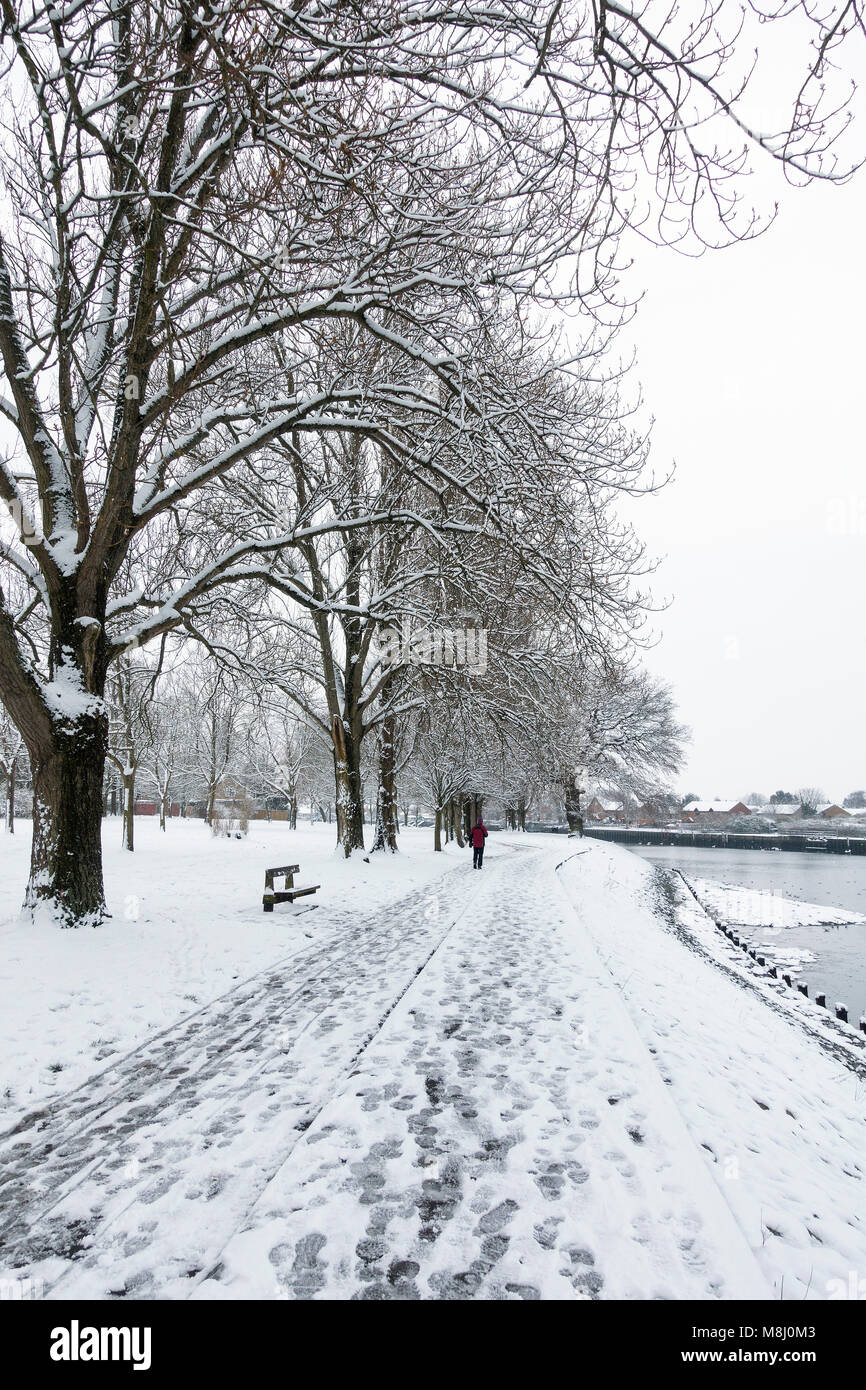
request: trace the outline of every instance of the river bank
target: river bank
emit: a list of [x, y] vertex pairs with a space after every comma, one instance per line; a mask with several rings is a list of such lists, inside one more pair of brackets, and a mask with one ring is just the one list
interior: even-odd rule
[[[760, 854], [738, 849], [633, 844], [627, 847], [638, 857], [665, 870], [681, 872], [696, 889], [706, 907], [779, 964], [808, 982], [811, 994], [825, 992], [829, 1002], [844, 1002], [855, 1022], [866, 1010], [866, 926], [844, 921], [848, 912], [866, 917], [866, 859], [791, 852]], [[765, 910], [762, 921], [754, 919], [755, 904], [748, 901], [749, 892], [763, 895]], [[826, 921], [817, 920], [812, 906], [826, 907]], [[716, 885], [723, 893], [704, 889], [702, 884]], [[798, 919], [797, 905], [804, 909]]]

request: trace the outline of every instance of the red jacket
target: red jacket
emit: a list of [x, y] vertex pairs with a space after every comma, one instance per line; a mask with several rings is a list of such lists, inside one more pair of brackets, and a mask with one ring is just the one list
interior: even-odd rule
[[479, 848], [483, 846], [484, 841], [488, 834], [487, 827], [480, 823], [473, 827], [470, 833], [470, 837], [473, 848]]

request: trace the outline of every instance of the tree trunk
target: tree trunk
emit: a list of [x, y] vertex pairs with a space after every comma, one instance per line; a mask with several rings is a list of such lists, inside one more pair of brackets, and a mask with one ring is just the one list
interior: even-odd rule
[[454, 829], [458, 847], [462, 848], [465, 847], [465, 840], [463, 832], [463, 818], [464, 812], [462, 803], [456, 803], [455, 807], [454, 824]]
[[388, 716], [382, 723], [378, 740], [378, 786], [376, 810], [376, 829], [373, 850], [387, 850], [393, 853], [398, 851], [397, 837], [399, 816], [396, 789], [395, 763], [396, 757], [394, 720]]
[[573, 780], [569, 778], [564, 783], [565, 812], [570, 835], [583, 836], [583, 820], [580, 808], [580, 792]]
[[103, 885], [101, 831], [103, 777], [107, 746], [107, 721], [102, 715], [79, 715], [72, 729], [56, 728], [50, 744], [29, 744], [33, 778], [33, 835], [30, 876], [25, 903], [29, 909], [46, 904], [63, 926], [99, 925], [106, 915]]
[[360, 769], [360, 750], [357, 740], [347, 733], [344, 722], [334, 716], [331, 725], [334, 754], [338, 843], [343, 847], [346, 858], [350, 856], [353, 850], [364, 848], [362, 789]]
[[123, 833], [122, 842], [125, 849], [130, 852], [134, 852], [134, 815], [136, 770], [134, 766], [128, 772], [125, 768], [122, 774], [123, 792]]
[[442, 809], [437, 805], [435, 812], [434, 839], [434, 851], [438, 852], [442, 852]]
[[14, 835], [15, 811], [16, 768], [17, 760], [14, 756], [9, 764], [7, 779], [6, 832]]

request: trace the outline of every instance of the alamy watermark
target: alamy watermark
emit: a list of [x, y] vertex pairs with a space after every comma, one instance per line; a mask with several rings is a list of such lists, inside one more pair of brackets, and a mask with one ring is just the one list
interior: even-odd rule
[[828, 1300], [843, 1300], [848, 1299], [858, 1301], [866, 1300], [866, 1278], [862, 1277], [858, 1271], [849, 1269], [847, 1279], [839, 1278], [828, 1280], [826, 1287]]
[[27, 1301], [40, 1299], [44, 1298], [44, 1281], [40, 1278], [15, 1278], [0, 1276], [0, 1301]]
[[462, 669], [471, 674], [483, 674], [488, 668], [488, 630], [483, 628], [467, 627], [460, 629], [450, 629], [434, 627], [414, 627], [408, 618], [403, 617], [400, 626], [390, 626], [383, 629], [377, 638], [381, 662], [387, 667], [406, 665], [429, 666], [447, 669]]

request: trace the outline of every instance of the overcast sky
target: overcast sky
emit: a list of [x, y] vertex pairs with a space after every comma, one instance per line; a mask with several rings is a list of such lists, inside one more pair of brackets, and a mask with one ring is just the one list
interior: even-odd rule
[[[676, 479], [660, 494], [628, 510], [653, 553], [664, 556], [653, 584], [655, 594], [674, 601], [653, 623], [661, 641], [646, 657], [651, 672], [671, 682], [693, 739], [678, 787], [707, 798], [816, 785], [834, 800], [866, 784], [863, 707], [866, 696], [866, 482], [864, 475], [866, 276], [864, 269], [866, 170], [849, 185], [783, 189], [777, 223], [759, 240], [689, 261], [668, 250], [642, 249], [631, 275], [647, 296], [625, 338], [635, 344], [646, 403], [655, 418], [653, 462], [659, 471], [675, 459]], [[772, 170], [764, 170], [749, 189], [750, 198], [771, 206], [781, 187]]]

